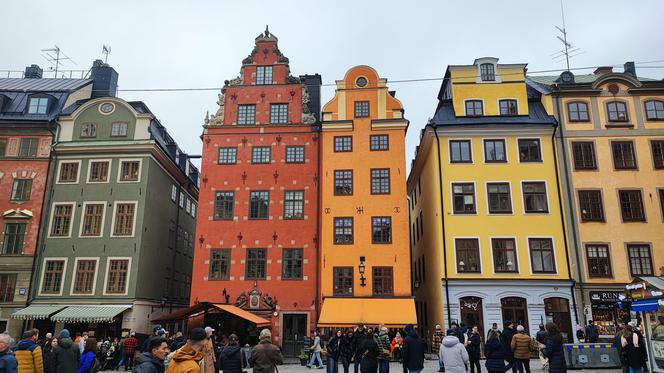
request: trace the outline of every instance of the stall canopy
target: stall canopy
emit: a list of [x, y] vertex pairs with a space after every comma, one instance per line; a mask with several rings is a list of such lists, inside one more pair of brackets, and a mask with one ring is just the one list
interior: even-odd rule
[[268, 327], [272, 324], [270, 321], [233, 305], [227, 304], [217, 304], [205, 302], [201, 302], [187, 308], [181, 309], [171, 313], [152, 320], [151, 323], [161, 323], [172, 322], [182, 320], [206, 311], [211, 312], [227, 312], [246, 320], [254, 324], [258, 327]]
[[15, 319], [26, 320], [38, 320], [47, 319], [53, 314], [65, 308], [65, 306], [53, 305], [32, 305], [17, 311], [12, 314], [11, 318]]
[[659, 306], [658, 301], [657, 299], [651, 299], [647, 300], [642, 300], [634, 301], [631, 306], [631, 310], [633, 311], [640, 312], [653, 312], [657, 311]]
[[331, 298], [329, 297], [324, 299], [318, 323], [318, 327], [350, 327], [360, 325], [377, 325], [381, 324], [387, 327], [402, 327], [408, 324], [416, 325], [417, 321], [414, 300], [413, 298]]
[[57, 322], [85, 322], [89, 323], [106, 322], [112, 322], [117, 315], [132, 307], [131, 305], [73, 305], [75, 306], [70, 306], [52, 316], [51, 315], [51, 320]]

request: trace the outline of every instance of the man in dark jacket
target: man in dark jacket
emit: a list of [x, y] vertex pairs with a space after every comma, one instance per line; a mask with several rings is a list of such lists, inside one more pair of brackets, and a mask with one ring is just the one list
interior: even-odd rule
[[263, 329], [260, 334], [259, 339], [259, 344], [252, 349], [251, 357], [250, 360], [253, 367], [253, 373], [275, 373], [276, 369], [276, 365], [283, 363], [283, 358], [281, 353], [277, 347], [272, 344], [272, 335], [270, 329]]
[[11, 373], [17, 373], [17, 361], [15, 357], [8, 347], [11, 342], [11, 338], [8, 334], [2, 333], [0, 336], [0, 372]]
[[468, 343], [466, 346], [467, 351], [469, 355], [470, 366], [471, 373], [475, 373], [475, 368], [477, 369], [477, 373], [481, 373], [480, 359], [481, 349], [481, 340], [478, 327], [477, 326], [473, 326], [470, 333], [468, 337]]
[[178, 331], [174, 336], [170, 345], [169, 348], [172, 352], [178, 349], [183, 346], [186, 342], [186, 341], [181, 331]]
[[166, 339], [162, 337], [154, 337], [156, 338], [151, 338], [148, 347], [151, 352], [145, 352], [140, 355], [139, 356], [136, 361], [136, 365], [133, 370], [133, 373], [164, 373], [165, 369], [164, 364], [164, 360], [169, 352], [168, 344]]
[[402, 364], [407, 368], [409, 373], [418, 373], [422, 371], [424, 367], [424, 356], [426, 348], [426, 344], [424, 340], [419, 337], [412, 324], [408, 324], [405, 328], [407, 335], [404, 342], [402, 357]]
[[71, 340], [69, 331], [67, 329], [63, 329], [59, 334], [58, 343], [54, 353], [55, 367], [55, 373], [69, 373], [76, 372], [79, 366], [80, 354], [78, 346]]
[[357, 356], [355, 352], [357, 351], [361, 343], [364, 339], [365, 335], [365, 329], [363, 325], [359, 325], [354, 332], [351, 342], [351, 350], [353, 354], [354, 366], [354, 373], [358, 373], [359, 369], [359, 365], [361, 360], [361, 356]]
[[231, 334], [228, 339], [228, 346], [224, 347], [219, 354], [216, 369], [221, 370], [225, 373], [242, 373], [243, 368], [242, 364], [244, 360], [242, 355], [242, 351], [239, 345], [239, 339], [237, 335]]
[[536, 341], [540, 343], [541, 344], [545, 344], [546, 339], [547, 335], [545, 328], [543, 324], [541, 324], [540, 323], [538, 332], [537, 332], [535, 337]]
[[597, 343], [599, 339], [599, 333], [597, 328], [594, 324], [593, 320], [589, 320], [585, 331], [586, 343]]
[[[511, 342], [515, 332], [514, 329], [514, 325], [511, 320], [507, 320], [504, 324], [504, 328], [500, 336], [501, 343], [503, 344], [505, 352], [505, 360], [509, 363], [514, 363], [514, 359], [513, 352], [511, 348]], [[517, 366], [515, 363], [512, 367], [512, 372], [517, 373]]]

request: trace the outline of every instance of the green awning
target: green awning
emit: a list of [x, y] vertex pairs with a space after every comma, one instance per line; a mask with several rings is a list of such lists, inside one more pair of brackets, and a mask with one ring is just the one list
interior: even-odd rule
[[132, 307], [131, 305], [72, 305], [52, 316], [50, 320], [57, 322], [87, 322], [91, 323], [102, 322], [112, 322], [117, 315]]
[[37, 320], [46, 319], [53, 314], [61, 310], [66, 307], [63, 305], [31, 305], [15, 312], [11, 316], [12, 319], [29, 320]]

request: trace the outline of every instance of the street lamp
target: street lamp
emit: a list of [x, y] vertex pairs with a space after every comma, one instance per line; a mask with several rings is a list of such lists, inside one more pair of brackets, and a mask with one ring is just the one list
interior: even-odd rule
[[365, 257], [363, 256], [360, 257], [360, 262], [358, 267], [360, 275], [360, 282], [361, 280], [360, 286], [365, 287], [366, 285], [366, 279], [364, 275], [366, 269], [365, 264]]

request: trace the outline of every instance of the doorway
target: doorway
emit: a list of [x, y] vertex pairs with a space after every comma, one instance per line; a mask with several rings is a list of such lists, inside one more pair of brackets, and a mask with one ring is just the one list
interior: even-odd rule
[[546, 298], [544, 302], [545, 306], [545, 313], [547, 322], [551, 321], [558, 326], [564, 339], [568, 343], [573, 343], [572, 325], [568, 299], [563, 298], [554, 297], [550, 298]]
[[501, 306], [503, 319], [503, 323], [508, 320], [510, 320], [514, 323], [515, 327], [519, 325], [523, 325], [526, 330], [529, 330], [528, 321], [528, 317], [527, 304], [526, 299], [518, 297], [507, 297], [501, 299]]
[[307, 314], [283, 314], [283, 327], [282, 350], [285, 357], [294, 357], [300, 354], [304, 348], [304, 339], [307, 334]]
[[461, 323], [465, 324], [468, 328], [472, 328], [474, 326], [478, 327], [480, 336], [482, 340], [486, 332], [484, 328], [483, 321], [483, 311], [482, 298], [476, 297], [460, 297], [460, 303]]

